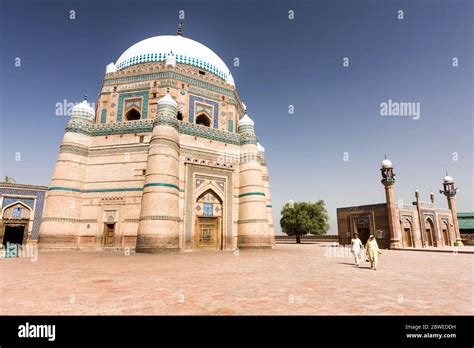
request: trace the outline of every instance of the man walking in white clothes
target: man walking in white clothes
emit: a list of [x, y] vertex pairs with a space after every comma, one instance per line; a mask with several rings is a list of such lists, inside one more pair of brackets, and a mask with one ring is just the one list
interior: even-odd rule
[[359, 268], [359, 265], [362, 254], [363, 245], [361, 241], [358, 237], [359, 237], [358, 233], [357, 232], [354, 234], [354, 238], [351, 239], [351, 250], [354, 256], [355, 263]]

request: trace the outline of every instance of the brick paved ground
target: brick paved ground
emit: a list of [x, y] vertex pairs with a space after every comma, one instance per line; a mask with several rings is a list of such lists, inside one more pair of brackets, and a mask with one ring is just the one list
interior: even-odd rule
[[238, 257], [232, 252], [193, 252], [160, 255], [134, 254], [127, 256], [117, 252], [40, 252], [37, 263], [25, 258], [0, 259], [0, 314], [251, 314], [314, 314], [321, 315], [344, 314], [410, 314], [431, 315], [473, 314], [473, 255], [426, 252], [383, 251], [378, 271], [371, 271], [365, 262], [361, 269], [353, 267], [351, 255], [344, 256], [343, 248], [333, 248], [319, 244], [295, 245], [285, 244], [269, 251], [241, 251]]

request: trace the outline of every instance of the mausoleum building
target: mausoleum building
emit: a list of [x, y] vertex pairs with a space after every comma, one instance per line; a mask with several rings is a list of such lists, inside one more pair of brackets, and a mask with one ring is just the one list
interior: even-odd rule
[[177, 36], [157, 36], [138, 42], [125, 51], [116, 62], [108, 65], [95, 109], [86, 100], [75, 106], [64, 134], [51, 183], [48, 188], [39, 236], [39, 246], [46, 248], [87, 249], [134, 249], [138, 252], [151, 252], [202, 249], [227, 250], [238, 248], [271, 248], [274, 243], [271, 195], [264, 148], [258, 143], [254, 124], [238, 94], [232, 75], [224, 62], [211, 49], [196, 41], [183, 37], [179, 30]]

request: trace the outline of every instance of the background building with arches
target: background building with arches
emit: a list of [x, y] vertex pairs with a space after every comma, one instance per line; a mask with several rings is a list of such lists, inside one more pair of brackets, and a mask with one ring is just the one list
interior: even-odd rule
[[417, 189], [414, 195], [415, 199], [411, 204], [395, 199], [393, 191], [396, 180], [391, 161], [385, 159], [381, 164], [382, 183], [385, 188], [386, 202], [368, 205], [337, 208], [338, 235], [340, 244], [349, 245], [356, 231], [364, 245], [371, 234], [375, 236], [381, 248], [390, 248], [394, 249], [453, 246], [462, 244], [454, 198], [457, 192], [452, 178], [446, 174], [442, 182], [443, 189], [439, 191], [448, 199], [448, 209], [436, 208], [435, 201], [435, 195], [432, 191], [424, 202], [420, 197], [420, 193]]
[[0, 205], [1, 209], [0, 216], [0, 241], [4, 247], [7, 243], [24, 245], [29, 244], [36, 244], [38, 239], [41, 220], [44, 207], [44, 199], [47, 188], [46, 186], [29, 185], [3, 182], [0, 185]]

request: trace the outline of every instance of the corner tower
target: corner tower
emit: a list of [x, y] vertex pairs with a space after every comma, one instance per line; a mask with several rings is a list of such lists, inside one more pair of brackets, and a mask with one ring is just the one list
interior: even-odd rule
[[154, 122], [149, 148], [142, 202], [137, 237], [136, 251], [153, 253], [160, 251], [170, 251], [179, 249], [179, 163], [180, 149], [178, 121], [176, 117], [177, 113], [177, 102], [167, 93], [163, 98], [158, 101], [158, 115]]
[[239, 183], [239, 203], [238, 236], [237, 240], [239, 248], [270, 248], [272, 245], [272, 239], [270, 234], [265, 191], [260, 163], [258, 161], [258, 150], [253, 121], [246, 113], [243, 118], [238, 122], [238, 131], [241, 137], [241, 146]]
[[77, 248], [80, 242], [82, 200], [87, 164], [87, 156], [90, 144], [90, 136], [79, 130], [87, 130], [95, 123], [95, 110], [87, 103], [87, 95], [83, 101], [73, 107], [71, 118], [68, 124], [61, 144], [52, 179], [46, 195], [45, 207], [40, 228], [39, 241], [39, 247], [71, 249]]
[[270, 187], [269, 178], [269, 174], [266, 162], [265, 153], [265, 148], [261, 144], [257, 142], [257, 147], [259, 154], [259, 162], [261, 166], [262, 177], [265, 195], [267, 216], [269, 225], [269, 233], [271, 238], [272, 246], [275, 246], [275, 240], [273, 219], [272, 204]]

